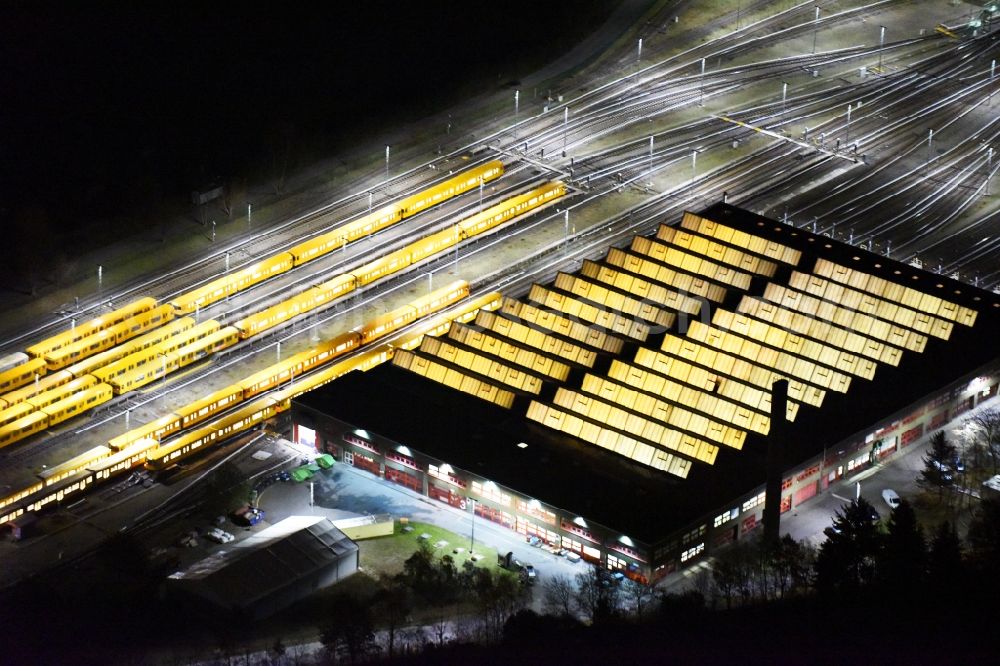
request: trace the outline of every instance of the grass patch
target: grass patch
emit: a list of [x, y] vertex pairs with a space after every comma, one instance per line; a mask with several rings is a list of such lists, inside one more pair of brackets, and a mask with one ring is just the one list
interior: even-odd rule
[[[402, 524], [397, 520], [394, 525], [394, 532], [392, 536], [381, 537], [359, 541], [360, 555], [360, 565], [365, 572], [374, 577], [381, 575], [394, 575], [403, 571], [403, 562], [417, 550], [420, 535], [425, 534], [429, 535], [427, 540], [432, 547], [440, 541], [448, 542], [446, 546], [433, 549], [438, 558], [448, 553], [454, 558], [456, 566], [461, 568], [464, 563], [469, 560], [470, 540], [468, 535], [460, 535], [432, 524], [412, 521]], [[483, 557], [476, 563], [477, 567], [498, 570], [496, 549], [477, 542], [475, 552]], [[412, 531], [403, 531], [406, 526], [413, 527]], [[457, 548], [465, 549], [460, 553], [452, 552]]]

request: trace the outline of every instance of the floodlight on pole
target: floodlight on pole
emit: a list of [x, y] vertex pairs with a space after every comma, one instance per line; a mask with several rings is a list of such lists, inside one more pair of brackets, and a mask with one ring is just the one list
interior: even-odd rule
[[385, 178], [388, 183], [389, 177], [389, 167], [390, 149], [390, 145], [386, 143], [385, 148]]
[[818, 23], [820, 15], [820, 8], [815, 6], [814, 31], [814, 36], [812, 52], [814, 55], [816, 52], [817, 41], [818, 27]]
[[882, 74], [883, 52], [886, 27], [884, 26], [880, 26], [880, 38], [879, 57], [878, 70], [880, 77]]
[[699, 87], [699, 106], [703, 106], [703, 99], [704, 79], [706, 60], [705, 58], [701, 58], [701, 71]]
[[568, 118], [568, 106], [564, 108], [563, 138], [563, 142], [562, 155], [564, 157], [566, 156], [567, 144]]
[[515, 115], [514, 132], [514, 138], [516, 143], [517, 137], [517, 129], [519, 106], [519, 90], [515, 90], [514, 99], [514, 111]]

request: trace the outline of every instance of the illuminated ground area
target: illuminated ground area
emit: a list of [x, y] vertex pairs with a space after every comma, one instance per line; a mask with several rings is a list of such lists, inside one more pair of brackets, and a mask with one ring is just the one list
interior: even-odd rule
[[[807, 500], [828, 483], [903, 448], [910, 440], [995, 392], [993, 340], [1000, 324], [1000, 297], [722, 204], [618, 248], [547, 285], [534, 285], [522, 300], [507, 299], [497, 312], [480, 314], [474, 325], [456, 326], [443, 339], [426, 339], [418, 351], [397, 354], [393, 366], [351, 375], [301, 398], [292, 406], [295, 435], [347, 461], [458, 507], [473, 503], [477, 514], [635, 576], [660, 576], [717, 544], [751, 531], [760, 523], [771, 382], [784, 376], [791, 379], [782, 510]], [[924, 398], [948, 393], [929, 407]]]

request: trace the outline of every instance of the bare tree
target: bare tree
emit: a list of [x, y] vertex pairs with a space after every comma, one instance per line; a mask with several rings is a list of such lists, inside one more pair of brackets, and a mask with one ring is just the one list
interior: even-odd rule
[[546, 579], [543, 588], [544, 595], [543, 606], [547, 614], [573, 616], [574, 589], [572, 582], [567, 576], [555, 575]]
[[652, 586], [636, 580], [630, 579], [625, 579], [622, 583], [622, 596], [627, 599], [634, 611], [636, 616], [641, 618], [651, 602], [656, 598], [656, 591]]
[[607, 571], [598, 567], [589, 567], [588, 570], [577, 575], [576, 580], [577, 584], [576, 603], [579, 612], [592, 623], [596, 623], [612, 618], [620, 612], [620, 588]]
[[979, 412], [966, 419], [966, 424], [972, 428], [975, 446], [980, 447], [985, 450], [991, 461], [993, 474], [1000, 473], [1000, 409], [990, 408]]

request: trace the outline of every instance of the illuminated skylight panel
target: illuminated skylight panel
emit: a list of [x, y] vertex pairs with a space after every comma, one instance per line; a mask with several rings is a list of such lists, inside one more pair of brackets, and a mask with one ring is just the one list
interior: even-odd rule
[[638, 317], [646, 321], [651, 322], [663, 327], [670, 327], [674, 320], [674, 314], [656, 306], [652, 303], [628, 296], [597, 283], [578, 276], [565, 273], [558, 273], [555, 282], [555, 287], [585, 299], [604, 306], [609, 309], [630, 317]]
[[605, 261], [611, 265], [633, 274], [641, 275], [654, 282], [672, 287], [678, 291], [705, 298], [713, 302], [723, 302], [726, 292], [724, 288], [698, 275], [681, 272], [657, 262], [612, 246], [609, 250]]
[[801, 257], [801, 252], [792, 248], [767, 239], [744, 232], [686, 211], [681, 222], [681, 227], [694, 231], [703, 235], [710, 236], [722, 242], [746, 249], [750, 251], [790, 265], [797, 265]]
[[497, 334], [498, 336], [514, 340], [530, 348], [536, 348], [545, 353], [591, 368], [598, 357], [594, 349], [573, 343], [566, 340], [503, 317], [491, 312], [480, 311], [476, 319], [476, 325]]
[[448, 334], [448, 338], [479, 350], [512, 365], [524, 367], [530, 371], [547, 376], [557, 381], [565, 381], [569, 374], [570, 367], [564, 363], [557, 361], [543, 353], [535, 352], [513, 344], [507, 340], [476, 330], [464, 325], [457, 325], [452, 327]]
[[687, 477], [693, 464], [692, 460], [668, 452], [602, 425], [591, 422], [574, 413], [533, 400], [528, 409], [527, 417], [550, 428], [575, 436], [582, 440], [617, 453], [647, 466], [670, 473], [681, 478]]
[[521, 367], [514, 367], [500, 362], [490, 357], [481, 355], [469, 350], [463, 349], [436, 338], [426, 337], [421, 344], [420, 351], [486, 378], [528, 393], [537, 394], [541, 391], [543, 383], [541, 378]]
[[529, 294], [529, 299], [547, 308], [558, 310], [570, 318], [577, 318], [591, 323], [597, 326], [643, 342], [648, 338], [650, 330], [648, 325], [630, 318], [622, 316], [608, 310], [602, 310], [593, 305], [567, 295], [550, 290], [538, 284], [533, 284]]
[[672, 246], [657, 242], [644, 236], [638, 236], [633, 238], [631, 249], [637, 253], [647, 255], [653, 260], [677, 267], [686, 272], [702, 275], [712, 280], [726, 284], [744, 291], [748, 290], [752, 279], [751, 274], [738, 270], [733, 267], [722, 265]]
[[[556, 405], [597, 422], [668, 449], [678, 452], [686, 456], [709, 464], [713, 464], [718, 452], [718, 447], [697, 437], [685, 434], [613, 404], [608, 403], [593, 396], [585, 395], [571, 389], [559, 388], [553, 401]], [[691, 419], [691, 413], [684, 410], [678, 410], [674, 420], [687, 425]], [[703, 425], [699, 420], [694, 425]]]
[[[839, 265], [821, 258], [816, 264], [815, 272], [831, 279], [891, 300], [907, 307], [939, 318], [969, 326], [974, 325], [977, 313], [973, 310], [941, 298], [936, 295], [898, 284], [877, 276]], [[931, 331], [932, 336], [938, 334]]]
[[456, 369], [445, 366], [431, 359], [416, 355], [412, 352], [404, 350], [397, 350], [393, 357], [393, 364], [437, 382], [508, 409], [512, 407], [515, 396], [513, 392], [461, 372]]
[[854, 358], [845, 362], [841, 357], [841, 352], [826, 345], [736, 313], [719, 309], [713, 317], [713, 324], [731, 331], [739, 335], [797, 356], [803, 357], [824, 365], [869, 378], [868, 373], [874, 374], [874, 365], [857, 364]]
[[796, 313], [776, 305], [762, 301], [753, 297], [744, 296], [736, 311], [766, 321], [776, 320], [777, 325], [788, 330], [822, 342], [833, 348], [854, 354], [858, 354], [876, 361], [882, 361], [897, 364], [900, 356], [899, 350], [893, 347], [888, 347], [883, 343], [817, 319]]
[[[718, 373], [722, 380], [720, 385], [713, 388], [735, 399], [738, 394], [734, 387], [741, 382], [765, 390], [763, 400], [767, 407], [760, 410], [766, 414], [770, 414], [770, 403], [769, 390], [773, 382], [782, 377], [775, 373], [771, 367], [757, 364], [719, 351], [684, 338], [680, 338], [669, 334], [664, 339], [662, 356], [666, 358], [675, 357], [681, 361], [699, 365]], [[807, 386], [790, 377], [788, 418], [793, 421], [800, 401], [819, 407], [825, 394], [822, 389]], [[656, 362], [661, 355], [651, 350], [639, 349], [636, 356], [636, 363], [654, 371]], [[750, 406], [755, 406], [751, 400]]]
[[[730, 403], [688, 387], [674, 386], [675, 392], [681, 400], [673, 403], [633, 389], [606, 378], [588, 374], [584, 379], [581, 390], [586, 393], [592, 394], [607, 402], [626, 408], [640, 415], [648, 416], [650, 420], [659, 422], [689, 431], [693, 434], [736, 449], [742, 448], [746, 435], [746, 431], [729, 419], [734, 413], [734, 406]], [[701, 403], [706, 409], [698, 409], [700, 395], [712, 400]]]
[[[706, 369], [690, 365], [678, 359], [674, 359], [677, 363], [686, 365], [686, 379], [673, 376], [667, 377], [649, 366], [655, 364], [655, 351], [635, 361], [642, 368], [619, 361], [613, 361], [607, 377], [611, 380], [661, 397], [666, 401], [689, 407], [711, 417], [720, 423], [733, 425], [741, 429], [766, 434], [769, 424], [768, 412], [759, 412], [761, 404], [769, 410], [770, 400], [764, 391], [732, 379], [715, 376]], [[794, 419], [795, 409], [790, 409], [791, 418]], [[788, 404], [798, 406], [793, 401]], [[591, 392], [585, 384], [584, 389]]]
[[850, 378], [837, 371], [825, 372], [823, 368], [819, 368], [813, 362], [790, 353], [773, 349], [724, 330], [693, 321], [688, 331], [689, 337], [722, 349], [728, 353], [745, 358], [766, 367], [772, 367], [781, 375], [794, 377], [808, 383], [840, 392], [845, 392], [850, 382]]
[[619, 354], [624, 343], [620, 338], [610, 335], [599, 329], [587, 326], [579, 322], [565, 317], [558, 313], [538, 308], [530, 304], [504, 297], [502, 311], [506, 314], [522, 319], [554, 333], [570, 338], [588, 346], [613, 354]]
[[702, 301], [642, 278], [589, 260], [585, 260], [581, 268], [581, 275], [629, 293], [641, 300], [648, 300], [669, 309], [694, 315], [700, 311]]
[[657, 234], [657, 238], [700, 255], [707, 257], [718, 263], [724, 264], [735, 267], [742, 271], [770, 277], [774, 275], [776, 268], [776, 264], [770, 261], [691, 233], [687, 231], [666, 225], [660, 225]]
[[[801, 274], [794, 273], [790, 284], [796, 289], [804, 288], [817, 295], [802, 295], [798, 297], [802, 306], [815, 307], [815, 314], [818, 318], [833, 322], [837, 325], [857, 332], [867, 337], [882, 340], [891, 345], [916, 352], [923, 352], [928, 338], [918, 332], [903, 328], [889, 321], [874, 317], [856, 310], [838, 305], [826, 296], [827, 287], [833, 287], [842, 292], [842, 288], [834, 283], [817, 278], [818, 282], [807, 279]], [[860, 292], [851, 292], [857, 296]]]

